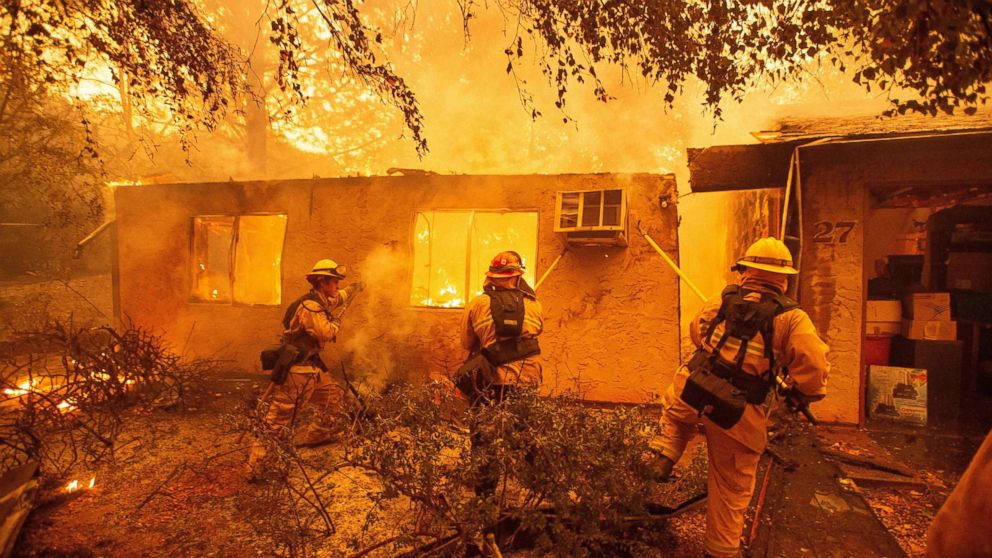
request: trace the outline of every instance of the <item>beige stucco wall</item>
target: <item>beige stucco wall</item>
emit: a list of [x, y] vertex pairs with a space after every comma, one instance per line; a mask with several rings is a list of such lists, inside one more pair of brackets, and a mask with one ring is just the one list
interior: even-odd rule
[[[986, 136], [976, 137], [965, 136], [937, 141], [929, 139], [826, 145], [803, 149], [801, 158], [804, 219], [800, 301], [830, 346], [831, 373], [828, 386], [828, 397], [813, 407], [822, 420], [854, 423], [859, 421], [862, 384], [861, 346], [863, 335], [863, 315], [866, 290], [863, 257], [865, 251], [864, 222], [870, 203], [870, 191], [874, 189], [896, 189], [911, 186], [933, 187], [971, 185], [979, 187], [992, 187], [992, 153]], [[826, 227], [818, 223], [834, 224], [847, 221], [856, 224], [843, 242], [840, 234], [822, 234]], [[821, 242], [815, 241], [818, 232]]]
[[[258, 350], [276, 341], [284, 306], [308, 288], [302, 276], [318, 258], [331, 257], [352, 267], [351, 278], [364, 280], [370, 287], [349, 311], [339, 340], [325, 354], [329, 362], [346, 361], [354, 374], [374, 382], [401, 376], [424, 378], [454, 369], [464, 357], [457, 338], [460, 310], [416, 309], [409, 305], [413, 223], [416, 211], [436, 209], [537, 209], [539, 213], [539, 244], [536, 270], [539, 277], [561, 251], [563, 239], [553, 231], [555, 191], [626, 187], [631, 228], [629, 248], [576, 248], [568, 253], [538, 292], [544, 307], [546, 332], [541, 339], [545, 363], [544, 383], [547, 390], [580, 386], [587, 399], [632, 402], [648, 401], [663, 391], [678, 365], [679, 323], [679, 287], [677, 279], [632, 227], [639, 220], [653, 231], [655, 240], [674, 258], [678, 252], [676, 204], [661, 207], [658, 196], [676, 196], [674, 176], [601, 174], [542, 176], [450, 176], [322, 179], [289, 181], [121, 187], [116, 190], [118, 282], [121, 315], [164, 335], [174, 348], [190, 356], [222, 359], [241, 369], [258, 370]], [[287, 236], [282, 265], [282, 308], [189, 303], [190, 230], [193, 216], [275, 211], [288, 214]]]

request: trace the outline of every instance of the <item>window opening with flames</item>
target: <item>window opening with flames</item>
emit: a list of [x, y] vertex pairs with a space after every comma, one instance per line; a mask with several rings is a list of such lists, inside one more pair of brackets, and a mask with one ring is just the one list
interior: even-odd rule
[[484, 211], [467, 210], [463, 211], [426, 211], [417, 213], [414, 234], [414, 256], [411, 304], [418, 307], [463, 308], [467, 300], [482, 293], [483, 282], [492, 257], [501, 251], [514, 250], [520, 254], [525, 265], [524, 279], [533, 286], [535, 271], [533, 267], [537, 257], [538, 229], [538, 211]]
[[196, 302], [233, 303], [260, 305], [281, 305], [281, 264], [287, 219], [285, 214], [272, 215], [200, 216], [194, 217], [191, 247], [191, 300]]

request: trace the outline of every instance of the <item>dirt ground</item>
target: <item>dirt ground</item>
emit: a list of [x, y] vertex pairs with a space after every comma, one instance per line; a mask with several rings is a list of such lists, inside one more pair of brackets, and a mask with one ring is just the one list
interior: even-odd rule
[[[247, 483], [243, 471], [248, 441], [240, 440], [231, 415], [240, 403], [261, 391], [265, 379], [231, 372], [209, 380], [205, 390], [186, 409], [130, 415], [114, 461], [102, 463], [93, 470], [82, 470], [43, 489], [39, 503], [23, 529], [14, 556], [31, 557], [280, 556], [300, 551], [288, 528], [293, 518], [271, 518], [272, 487]], [[918, 483], [905, 485], [851, 481], [832, 461], [814, 453], [805, 456], [800, 471], [822, 471], [822, 479], [794, 485], [812, 487], [815, 501], [828, 507], [843, 499], [855, 513], [863, 506], [909, 557], [925, 556], [927, 526], [963, 472], [982, 439], [941, 429], [819, 427], [819, 445], [867, 457], [884, 457], [912, 470]], [[109, 275], [97, 275], [69, 281], [39, 281], [0, 284], [0, 331], [35, 325], [40, 315], [71, 316], [80, 321], [102, 321], [112, 306]], [[347, 556], [394, 535], [387, 520], [365, 529], [375, 480], [349, 469], [334, 476], [327, 506], [333, 511], [334, 534], [313, 536], [310, 556]], [[676, 557], [702, 555], [705, 505], [668, 520], [659, 553]], [[303, 451], [307, 474], [320, 476], [322, 467], [339, 459], [333, 446]], [[780, 495], [799, 474], [790, 471], [773, 482], [764, 506], [773, 508], [777, 482]], [[831, 517], [822, 506], [811, 506], [802, 501], [802, 513], [831, 526]], [[705, 463], [681, 462], [676, 474], [697, 476], [705, 470]], [[64, 484], [76, 478], [84, 486], [95, 477], [94, 487], [66, 495]], [[410, 513], [408, 506], [379, 510], [385, 516]], [[393, 556], [396, 550], [386, 546], [368, 556]], [[756, 546], [750, 555], [779, 555], [767, 544], [764, 553]], [[844, 553], [848, 541], [840, 536], [833, 551]], [[812, 551], [799, 542], [795, 552]], [[322, 526], [319, 522], [310, 524], [316, 534]], [[694, 446], [688, 454], [705, 452]]]
[[[63, 483], [47, 487], [22, 532], [13, 556], [42, 557], [288, 556], [292, 537], [272, 524], [292, 525], [291, 518], [273, 522], [267, 504], [272, 486], [247, 483], [243, 469], [248, 441], [239, 442], [230, 415], [240, 401], [265, 387], [259, 379], [233, 375], [213, 380], [198, 402], [186, 409], [131, 416], [114, 463], [105, 463], [93, 470], [79, 471], [72, 476], [85, 485], [91, 477], [96, 479], [94, 488], [66, 495]], [[334, 487], [327, 500], [336, 531], [327, 537], [315, 536], [311, 556], [350, 556], [377, 541], [393, 537], [388, 519], [367, 530], [362, 529], [371, 504], [369, 493], [377, 488], [374, 481], [360, 472], [348, 469], [332, 477]], [[663, 538], [666, 556], [701, 556], [705, 506], [670, 519]], [[330, 446], [303, 451], [309, 475], [319, 477], [322, 465], [337, 461], [337, 450]], [[685, 478], [695, 466], [693, 490], [704, 487], [703, 469], [690, 458], [675, 472]], [[396, 550], [388, 546], [367, 555], [381, 558], [395, 555]], [[410, 513], [410, 508], [403, 506], [379, 511], [384, 515]]]

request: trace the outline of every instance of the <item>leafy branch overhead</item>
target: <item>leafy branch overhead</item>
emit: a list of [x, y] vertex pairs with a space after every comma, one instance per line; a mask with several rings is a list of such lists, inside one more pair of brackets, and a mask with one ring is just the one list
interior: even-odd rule
[[[191, 135], [198, 129], [212, 130], [247, 98], [256, 100], [260, 92], [251, 89], [248, 56], [225, 40], [197, 7], [195, 0], [63, 0], [56, 2], [41, 0], [5, 0], [0, 6], [0, 26], [4, 52], [14, 53], [15, 63], [0, 67], [0, 122], [5, 116], [5, 92], [24, 77], [17, 75], [17, 68], [32, 68], [32, 77], [50, 88], [72, 93], [80, 84], [93, 79], [93, 63], [106, 64], [125, 103], [147, 114], [164, 105], [187, 147]], [[300, 104], [308, 99], [299, 81], [306, 64], [305, 43], [318, 41], [318, 37], [301, 37], [297, 31], [297, 13], [315, 10], [323, 21], [329, 48], [339, 53], [347, 69], [386, 101], [400, 109], [419, 153], [426, 153], [422, 116], [414, 95], [405, 82], [376, 53], [381, 36], [363, 23], [357, 6], [353, 1], [315, 0], [280, 0], [265, 7], [270, 24], [267, 36], [280, 52], [277, 85], [292, 92]]]
[[[618, 64], [665, 88], [664, 102], [671, 106], [689, 82], [697, 80], [705, 87], [705, 103], [719, 118], [724, 100], [739, 101], [755, 87], [799, 79], [820, 63], [835, 66], [869, 91], [884, 92], [892, 102], [890, 113], [911, 111], [932, 114], [960, 109], [969, 114], [988, 101], [987, 83], [992, 82], [992, 0], [680, 0], [649, 2], [638, 0], [499, 0], [496, 4], [517, 31], [506, 51], [508, 72], [516, 77], [515, 64], [533, 48], [557, 96], [556, 106], [564, 108], [570, 86], [590, 81], [599, 100], [610, 98], [595, 68], [604, 64]], [[230, 44], [199, 8], [200, 0], [4, 0], [0, 5], [0, 45], [10, 58], [0, 66], [0, 123], [11, 114], [10, 91], [28, 78], [44, 87], [69, 93], [92, 77], [94, 62], [108, 66], [125, 105], [149, 113], [164, 106], [186, 145], [196, 129], [212, 130], [246, 100], [261, 97], [246, 53]], [[259, 3], [263, 32], [279, 54], [275, 83], [299, 103], [307, 102], [308, 88], [301, 84], [318, 51], [340, 59], [346, 71], [401, 112], [419, 154], [427, 153], [422, 114], [414, 93], [380, 53], [381, 34], [365, 19], [367, 8], [354, 0], [277, 0]], [[492, 5], [475, 0], [458, 0], [466, 31], [476, 12]]]
[[[705, 103], [719, 118], [721, 103], [728, 97], [738, 102], [757, 85], [800, 79], [813, 65], [827, 61], [870, 91], [886, 91], [893, 106], [887, 113], [914, 111], [933, 115], [961, 108], [969, 115], [988, 100], [987, 84], [992, 81], [992, 3], [988, 0], [738, 0], [645, 2], [640, 0], [506, 0], [502, 5], [509, 18], [516, 17], [521, 33], [504, 52], [508, 58], [507, 73], [524, 54], [524, 35], [547, 49], [541, 57], [543, 71], [557, 91], [557, 107], [563, 107], [571, 83], [593, 82], [598, 99], [609, 99], [595, 69], [597, 64], [610, 63], [634, 69], [650, 81], [666, 84], [665, 103], [671, 106], [690, 78], [698, 79], [705, 86]], [[918, 99], [893, 99], [898, 90], [905, 90]], [[471, 0], [464, 21], [474, 16]]]

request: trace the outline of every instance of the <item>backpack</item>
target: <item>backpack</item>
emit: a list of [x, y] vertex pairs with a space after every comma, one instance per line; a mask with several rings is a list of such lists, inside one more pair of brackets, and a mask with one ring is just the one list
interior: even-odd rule
[[[762, 293], [761, 300], [756, 302], [749, 301], [744, 298], [746, 292], [737, 285], [730, 285], [723, 291], [721, 306], [713, 321], [709, 324], [705, 333], [703, 346], [710, 344], [716, 327], [725, 322], [724, 334], [714, 347], [712, 353], [701, 347], [687, 365], [690, 374], [679, 398], [723, 429], [728, 429], [735, 425], [743, 415], [747, 404], [763, 404], [772, 386], [772, 373], [774, 369], [773, 336], [774, 319], [781, 313], [798, 307], [798, 303], [784, 295]], [[743, 365], [749, 343], [759, 333], [763, 339], [765, 356], [769, 362], [769, 369], [759, 377], [744, 372]], [[730, 338], [739, 340], [740, 346], [731, 363], [726, 361], [719, 354]]]

